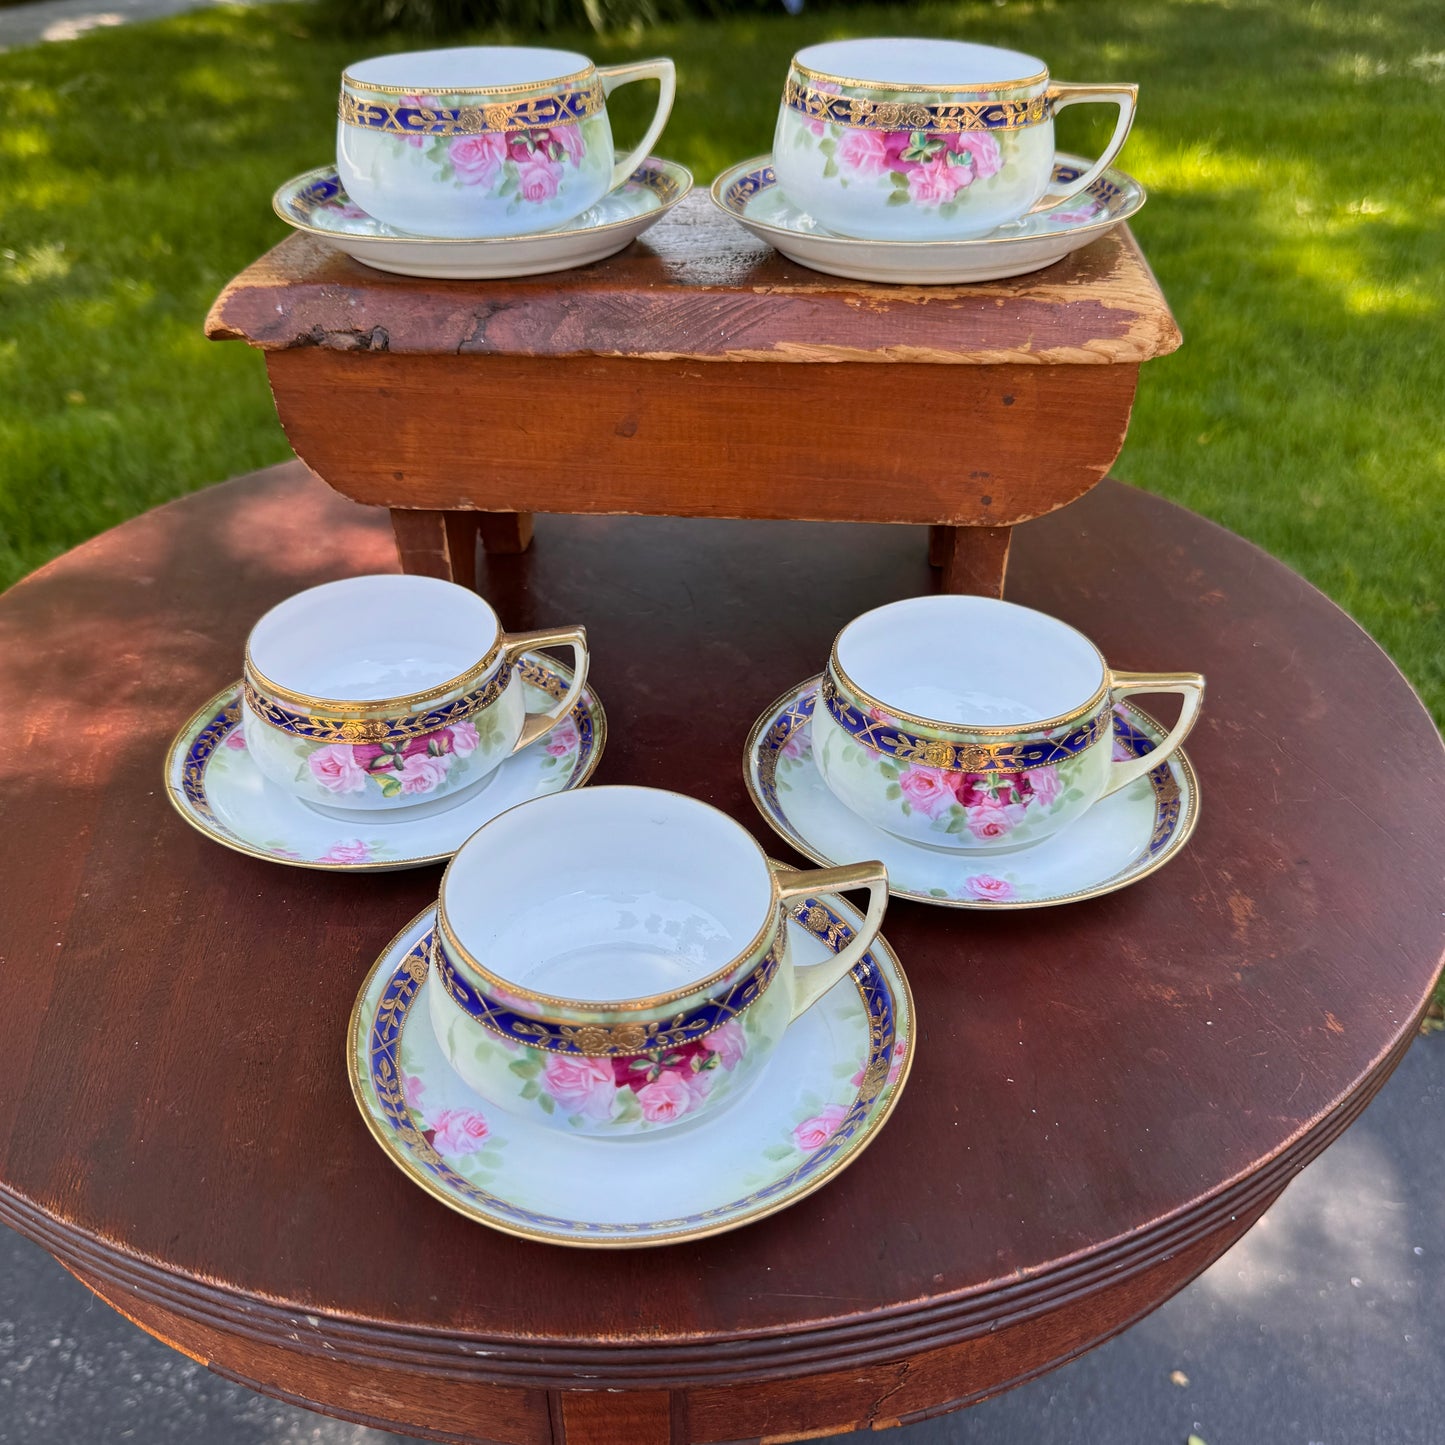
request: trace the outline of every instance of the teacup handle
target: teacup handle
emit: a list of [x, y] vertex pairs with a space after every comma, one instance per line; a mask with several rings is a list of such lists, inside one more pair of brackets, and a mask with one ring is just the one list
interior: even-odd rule
[[619, 85], [655, 77], [660, 85], [658, 104], [652, 121], [643, 139], [626, 158], [614, 166], [609, 189], [615, 188], [624, 182], [650, 153], [669, 117], [675, 95], [676, 81], [674, 62], [667, 58], [597, 68], [605, 96], [610, 96]]
[[570, 627], [505, 634], [504, 645], [508, 657], [514, 664], [524, 652], [555, 646], [570, 646], [573, 653], [573, 675], [571, 683], [561, 700], [542, 713], [528, 715], [513, 751], [518, 752], [543, 737], [568, 715], [585, 687], [589, 664], [585, 626]]
[[888, 879], [885, 865], [877, 860], [813, 870], [775, 869], [780, 899], [823, 893], [841, 893], [866, 887], [869, 892], [869, 904], [864, 920], [852, 939], [830, 960], [796, 969], [793, 976], [793, 1007], [791, 1018], [796, 1019], [841, 980], [872, 947], [881, 928], [888, 897]]
[[1112, 774], [1102, 796], [1108, 796], [1158, 767], [1177, 749], [1191, 730], [1201, 706], [1204, 690], [1204, 678], [1198, 673], [1142, 673], [1109, 671], [1110, 694], [1113, 701], [1138, 693], [1177, 693], [1183, 698], [1183, 703], [1178, 721], [1158, 746], [1142, 756], [1113, 764]]
[[1107, 166], [1112, 163], [1128, 137], [1134, 117], [1138, 91], [1137, 84], [1124, 85], [1056, 82], [1050, 85], [1046, 94], [1054, 112], [1077, 103], [1112, 103], [1118, 106], [1118, 118], [1112, 137], [1099, 158], [1079, 179], [1060, 190], [1046, 192], [1026, 215], [1050, 208], [1088, 189]]

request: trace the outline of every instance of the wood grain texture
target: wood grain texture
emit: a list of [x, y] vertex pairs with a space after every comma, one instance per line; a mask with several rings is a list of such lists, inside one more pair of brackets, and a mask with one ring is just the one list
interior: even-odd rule
[[929, 546], [929, 564], [941, 568], [940, 588], [943, 592], [976, 594], [997, 597], [1003, 596], [1012, 532], [1011, 527], [953, 527], [941, 526], [930, 529]]
[[657, 360], [1066, 365], [1134, 364], [1176, 350], [1181, 337], [1155, 279], [1126, 225], [1119, 227], [1049, 269], [1004, 281], [955, 286], [906, 287], [850, 281], [802, 268], [760, 243], [695, 192], [642, 238], [611, 258], [574, 271], [506, 281], [438, 281], [395, 276], [359, 264], [312, 237], [293, 233], [229, 283], [212, 307], [205, 330], [214, 339], [241, 338], [270, 352], [295, 348], [425, 355], [608, 356]]
[[[6, 815], [0, 1009], [7, 1022], [8, 1086], [0, 1092], [0, 1212], [128, 1314], [224, 1373], [349, 1416], [438, 1439], [537, 1442], [599, 1438], [578, 1391], [622, 1391], [643, 1440], [661, 1439], [663, 1391], [670, 1442], [768, 1438], [924, 1416], [1036, 1373], [1137, 1317], [1210, 1262], [1365, 1105], [1403, 1053], [1442, 956], [1438, 860], [1445, 852], [1445, 756], [1430, 719], [1382, 652], [1333, 604], [1249, 544], [1163, 501], [1111, 482], [1016, 534], [1008, 594], [1083, 628], [1118, 668], [1199, 668], [1211, 693], [1188, 748], [1201, 779], [1202, 822], [1182, 856], [1136, 888], [1064, 909], [990, 917], [894, 903], [885, 926], [912, 983], [920, 1019], [916, 1069], [892, 1122], [858, 1165], [795, 1207], [738, 1233], [632, 1256], [570, 1251], [506, 1238], [451, 1215], [389, 1166], [355, 1113], [341, 1060], [350, 1001], [380, 947], [434, 894], [440, 870], [356, 878], [281, 869], [216, 848], [172, 816], [158, 782], [166, 741], [195, 704], [238, 675], [243, 637], [260, 612], [303, 585], [397, 565], [386, 514], [349, 503], [293, 465], [203, 492], [129, 523], [47, 566], [0, 601], [0, 746]], [[715, 802], [781, 851], [746, 801], [739, 755], [750, 722], [776, 694], [820, 669], [835, 630], [864, 608], [937, 586], [917, 533], [894, 527], [542, 516], [527, 553], [478, 558], [480, 588], [514, 630], [575, 616], [586, 622], [611, 729], [598, 780], [671, 786]]]
[[[743, 367], [703, 367], [687, 363], [580, 359], [567, 363], [566, 402], [541, 414], [513, 402], [556, 384], [555, 364], [529, 357], [443, 357], [286, 351], [267, 355], [278, 415], [297, 454], [330, 484], [354, 500], [394, 508], [944, 523], [996, 527], [1023, 521], [1071, 502], [1101, 480], [1123, 446], [1137, 380], [1137, 365], [1085, 369], [985, 366], [963, 375], [918, 365], [798, 367], [772, 362]], [[927, 396], [931, 424], [918, 426], [918, 397]]]

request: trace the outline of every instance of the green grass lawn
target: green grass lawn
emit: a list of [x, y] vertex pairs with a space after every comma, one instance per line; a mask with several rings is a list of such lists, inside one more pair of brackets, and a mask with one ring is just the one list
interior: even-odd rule
[[[681, 93], [661, 149], [691, 166], [703, 184], [726, 163], [768, 148], [785, 61], [799, 44], [848, 33], [932, 31], [1014, 46], [1046, 56], [1058, 76], [1141, 83], [1141, 112], [1123, 161], [1152, 191], [1136, 227], [1187, 338], [1180, 353], [1145, 367], [1130, 438], [1116, 472], [1215, 517], [1291, 563], [1349, 609], [1393, 654], [1437, 713], [1445, 717], [1445, 646], [1439, 602], [1445, 571], [1445, 368], [1441, 362], [1445, 216], [1439, 157], [1445, 142], [1445, 46], [1437, 0], [1270, 2], [1266, 0], [1046, 0], [850, 10], [691, 24], [603, 42], [588, 34], [562, 38], [607, 61], [661, 51], [677, 58]], [[280, 6], [257, 10], [215, 10], [0, 55], [0, 411], [0, 583], [7, 583], [72, 544], [163, 499], [287, 455], [257, 354], [238, 344], [207, 344], [199, 329], [209, 302], [228, 277], [285, 233], [268, 206], [277, 182], [332, 155], [336, 74], [363, 46], [315, 33], [306, 9]], [[1075, 108], [1060, 120], [1061, 144], [1098, 147], [1107, 123]], [[617, 110], [635, 119], [644, 97], [621, 93]]]

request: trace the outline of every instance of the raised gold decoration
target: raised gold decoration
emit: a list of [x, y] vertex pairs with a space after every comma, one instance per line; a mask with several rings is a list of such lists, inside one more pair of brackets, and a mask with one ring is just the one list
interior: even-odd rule
[[340, 94], [338, 115], [343, 124], [398, 135], [460, 136], [493, 132], [508, 133], [575, 123], [601, 112], [606, 104], [601, 81], [596, 81], [582, 88], [483, 104], [445, 105], [407, 96], [395, 101], [363, 98], [344, 88]]
[[882, 101], [840, 94], [802, 81], [790, 74], [785, 84], [784, 105], [814, 120], [864, 130], [940, 133], [985, 130], [1014, 130], [1036, 125], [1051, 118], [1052, 106], [1047, 92], [1026, 99], [965, 102]]

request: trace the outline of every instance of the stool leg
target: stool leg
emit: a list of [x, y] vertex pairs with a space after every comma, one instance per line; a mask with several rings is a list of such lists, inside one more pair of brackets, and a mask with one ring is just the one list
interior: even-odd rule
[[477, 514], [484, 551], [490, 554], [518, 554], [527, 550], [533, 538], [533, 518], [531, 513], [502, 513], [482, 512]]
[[390, 516], [403, 572], [449, 580], [469, 588], [476, 586], [476, 553], [480, 513], [470, 511], [444, 511], [391, 509]]
[[964, 593], [1002, 597], [1012, 529], [1008, 527], [981, 527], [936, 525], [930, 527], [929, 546], [929, 564], [942, 568], [940, 587], [943, 592]]
[[680, 1445], [672, 1421], [671, 1401], [668, 1391], [589, 1391], [566, 1389], [549, 1393], [554, 1445]]

